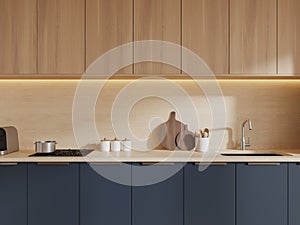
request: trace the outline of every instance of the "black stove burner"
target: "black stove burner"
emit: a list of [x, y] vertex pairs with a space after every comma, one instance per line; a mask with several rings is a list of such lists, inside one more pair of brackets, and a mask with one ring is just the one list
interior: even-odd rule
[[36, 153], [28, 156], [31, 157], [38, 157], [42, 156], [55, 157], [80, 157], [85, 156], [95, 150], [89, 149], [57, 149], [57, 150], [51, 153]]

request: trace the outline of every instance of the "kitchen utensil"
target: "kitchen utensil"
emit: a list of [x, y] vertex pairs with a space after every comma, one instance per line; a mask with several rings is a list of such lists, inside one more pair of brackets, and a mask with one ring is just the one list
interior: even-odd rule
[[176, 137], [176, 146], [181, 150], [190, 150], [194, 149], [195, 145], [195, 140], [194, 133], [188, 130], [188, 126], [186, 125], [184, 125], [184, 127], [182, 131], [178, 133], [178, 135]]
[[35, 147], [36, 153], [50, 153], [55, 151], [56, 150], [56, 146], [57, 142], [55, 141], [39, 141], [35, 142]]
[[108, 139], [104, 138], [103, 140], [100, 140], [100, 151], [105, 152], [109, 152], [110, 150], [110, 141]]
[[210, 134], [209, 135], [210, 132], [208, 128], [205, 128], [203, 134], [203, 135], [204, 138], [208, 138]]
[[200, 128], [199, 133], [200, 135], [198, 136], [202, 137], [203, 136], [203, 132]]
[[176, 115], [176, 114], [174, 111], [170, 113], [168, 121], [165, 122], [165, 126], [166, 130], [165, 136], [161, 144], [163, 147], [169, 150], [174, 150], [176, 149], [176, 145], [175, 141], [177, 134], [183, 130], [184, 124], [179, 121], [175, 119]]
[[0, 155], [3, 155], [14, 152], [19, 150], [19, 146], [18, 135], [17, 129], [15, 127], [9, 126], [11, 127], [4, 127], [0, 128]]

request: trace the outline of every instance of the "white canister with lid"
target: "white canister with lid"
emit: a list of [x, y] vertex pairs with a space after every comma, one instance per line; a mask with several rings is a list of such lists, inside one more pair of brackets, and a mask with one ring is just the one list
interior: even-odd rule
[[121, 150], [127, 152], [131, 151], [131, 140], [129, 140], [126, 138], [122, 141], [121, 146]]
[[104, 138], [105, 139], [100, 140], [100, 151], [103, 152], [109, 152], [110, 150], [110, 141], [108, 139]]
[[119, 152], [121, 149], [121, 144], [120, 139], [119, 141], [116, 137], [114, 140], [111, 140], [110, 145], [111, 151], [115, 152]]

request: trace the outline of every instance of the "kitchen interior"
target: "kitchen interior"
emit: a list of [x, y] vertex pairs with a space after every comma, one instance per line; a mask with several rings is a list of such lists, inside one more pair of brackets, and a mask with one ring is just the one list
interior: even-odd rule
[[[1, 184], [0, 205], [1, 225], [12, 225], [64, 224], [71, 225], [117, 224], [134, 225], [254, 225], [300, 225], [300, 190], [300, 58], [300, 0], [0, 0], [0, 88], [1, 92], [0, 133], [0, 174]], [[138, 54], [137, 41], [156, 40], [169, 42], [190, 50], [201, 58], [212, 73], [185, 74], [185, 67], [189, 62], [181, 49], [175, 56], [180, 66], [176, 67], [160, 62], [136, 62], [135, 58]], [[127, 43], [133, 43], [130, 63], [108, 78], [107, 74], [96, 73], [91, 76], [86, 72], [97, 59], [110, 50]], [[91, 108], [80, 107], [79, 118], [73, 108], [80, 84], [91, 90], [96, 86], [103, 86]], [[217, 87], [222, 95], [216, 97], [200, 88]], [[149, 139], [161, 124], [163, 128], [154, 142]], [[213, 108], [216, 98], [224, 104], [224, 108]], [[223, 126], [215, 126], [216, 117], [224, 118]], [[162, 59], [168, 48], [161, 47], [158, 54]], [[108, 60], [123, 66], [121, 57]], [[83, 97], [84, 103], [95, 97], [87, 93]], [[130, 93], [126, 101], [117, 100], [125, 96]], [[94, 116], [92, 123], [87, 119], [90, 115]], [[187, 135], [177, 142], [181, 133]], [[86, 127], [93, 124], [91, 131]], [[122, 130], [123, 125], [129, 129]]]

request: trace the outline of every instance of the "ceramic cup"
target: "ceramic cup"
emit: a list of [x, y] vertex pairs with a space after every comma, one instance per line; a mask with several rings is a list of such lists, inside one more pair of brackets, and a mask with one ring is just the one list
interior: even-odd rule
[[195, 142], [195, 150], [199, 152], [207, 152], [209, 149], [209, 138], [205, 138], [197, 137], [195, 139], [196, 144]]

